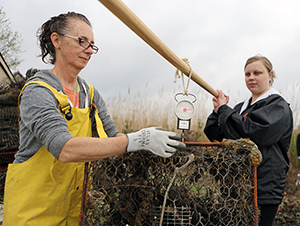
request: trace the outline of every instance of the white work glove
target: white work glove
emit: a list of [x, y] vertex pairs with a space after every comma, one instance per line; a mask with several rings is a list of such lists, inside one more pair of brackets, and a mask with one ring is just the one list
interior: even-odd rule
[[134, 133], [127, 134], [128, 139], [127, 146], [127, 152], [131, 152], [139, 150], [148, 150], [155, 154], [165, 158], [173, 155], [176, 151], [176, 149], [182, 149], [187, 148], [185, 144], [179, 141], [182, 138], [179, 134], [172, 132], [167, 131], [162, 128], [154, 127], [146, 128]]

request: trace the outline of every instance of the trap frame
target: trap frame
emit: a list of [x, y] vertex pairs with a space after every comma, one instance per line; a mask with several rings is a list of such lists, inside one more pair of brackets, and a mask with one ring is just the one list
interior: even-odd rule
[[93, 162], [89, 166], [86, 176], [89, 180], [88, 188], [83, 195], [83, 206], [79, 225], [129, 225], [140, 226], [151, 225], [155, 226], [168, 225], [258, 225], [256, 170], [261, 161], [262, 156], [257, 147], [252, 141], [245, 139], [225, 140], [221, 142], [186, 142], [187, 150], [177, 152], [170, 158], [162, 158], [144, 151], [128, 153]]

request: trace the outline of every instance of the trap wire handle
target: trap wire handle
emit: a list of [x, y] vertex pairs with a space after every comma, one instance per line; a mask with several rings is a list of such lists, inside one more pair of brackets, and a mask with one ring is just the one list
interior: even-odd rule
[[[180, 58], [166, 45], [137, 17], [121, 0], [98, 0], [107, 8], [125, 24], [142, 39], [170, 63], [187, 76], [189, 75], [191, 69], [187, 63], [186, 63]], [[218, 92], [215, 90], [198, 75], [192, 69], [192, 74], [191, 79], [197, 84], [211, 94], [216, 97], [218, 96]]]

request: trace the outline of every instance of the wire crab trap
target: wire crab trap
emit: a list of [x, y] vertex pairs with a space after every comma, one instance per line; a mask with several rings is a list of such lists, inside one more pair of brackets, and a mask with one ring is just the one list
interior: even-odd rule
[[[5, 172], [9, 163], [13, 162], [15, 154], [19, 145], [19, 135], [18, 112], [18, 97], [22, 87], [25, 82], [25, 78], [19, 73], [12, 74], [7, 67], [7, 71], [3, 72], [0, 76], [0, 173]], [[0, 186], [3, 187], [5, 182], [0, 178]]]
[[80, 225], [94, 225], [142, 226], [151, 225], [156, 226], [179, 225], [258, 225], [258, 219], [256, 183], [256, 169], [261, 160], [261, 154], [254, 143], [249, 140], [242, 139], [238, 140], [225, 140], [215, 143], [206, 142], [198, 143], [186, 142], [187, 150], [177, 152], [170, 158], [162, 158], [143, 151], [123, 154], [91, 163], [88, 172], [89, 183], [87, 191], [84, 195], [85, 199], [81, 215]]

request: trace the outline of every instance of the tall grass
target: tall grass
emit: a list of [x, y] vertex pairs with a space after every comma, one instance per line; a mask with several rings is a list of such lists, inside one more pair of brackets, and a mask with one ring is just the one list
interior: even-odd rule
[[[114, 120], [119, 131], [123, 131], [125, 129], [129, 129], [138, 130], [145, 127], [152, 126], [159, 126], [171, 131], [179, 132], [177, 129], [177, 119], [174, 112], [175, 106], [177, 102], [174, 98], [175, 92], [164, 93], [162, 88], [157, 94], [149, 96], [139, 93], [132, 98], [130, 97], [125, 98], [120, 95], [107, 100], [106, 105], [107, 103], [108, 112]], [[201, 89], [196, 95], [198, 100], [194, 103], [197, 111], [191, 121], [191, 130], [198, 130], [199, 128], [198, 122], [205, 122], [207, 116], [212, 109], [211, 96]], [[209, 98], [210, 102], [207, 101]]]
[[286, 86], [284, 89], [280, 90], [280, 92], [290, 104], [291, 108], [293, 112], [294, 124], [294, 131], [297, 130], [299, 130], [300, 120], [300, 83], [296, 83]]
[[[106, 101], [108, 112], [114, 120], [119, 131], [126, 129], [138, 130], [145, 127], [152, 126], [160, 126], [168, 130], [177, 131], [177, 119], [174, 113], [175, 106], [177, 102], [174, 98], [176, 91], [164, 93], [163, 89], [162, 87], [156, 95], [150, 95], [145, 92], [140, 91], [134, 96], [122, 97], [121, 95], [110, 98]], [[198, 98], [195, 103], [196, 109], [196, 113], [191, 122], [191, 130], [199, 130], [199, 122], [204, 124], [208, 115], [212, 112], [213, 107], [212, 102], [212, 96], [202, 89], [199, 89], [196, 93], [192, 93]], [[290, 103], [294, 118], [294, 129], [298, 129], [300, 121], [300, 101], [297, 94], [300, 94], [300, 82], [286, 87], [279, 91], [285, 98]], [[239, 92], [235, 93], [231, 91], [227, 91], [230, 96], [230, 100], [229, 104], [231, 103], [235, 104], [244, 100], [246, 96]], [[147, 90], [147, 84], [145, 88]]]

